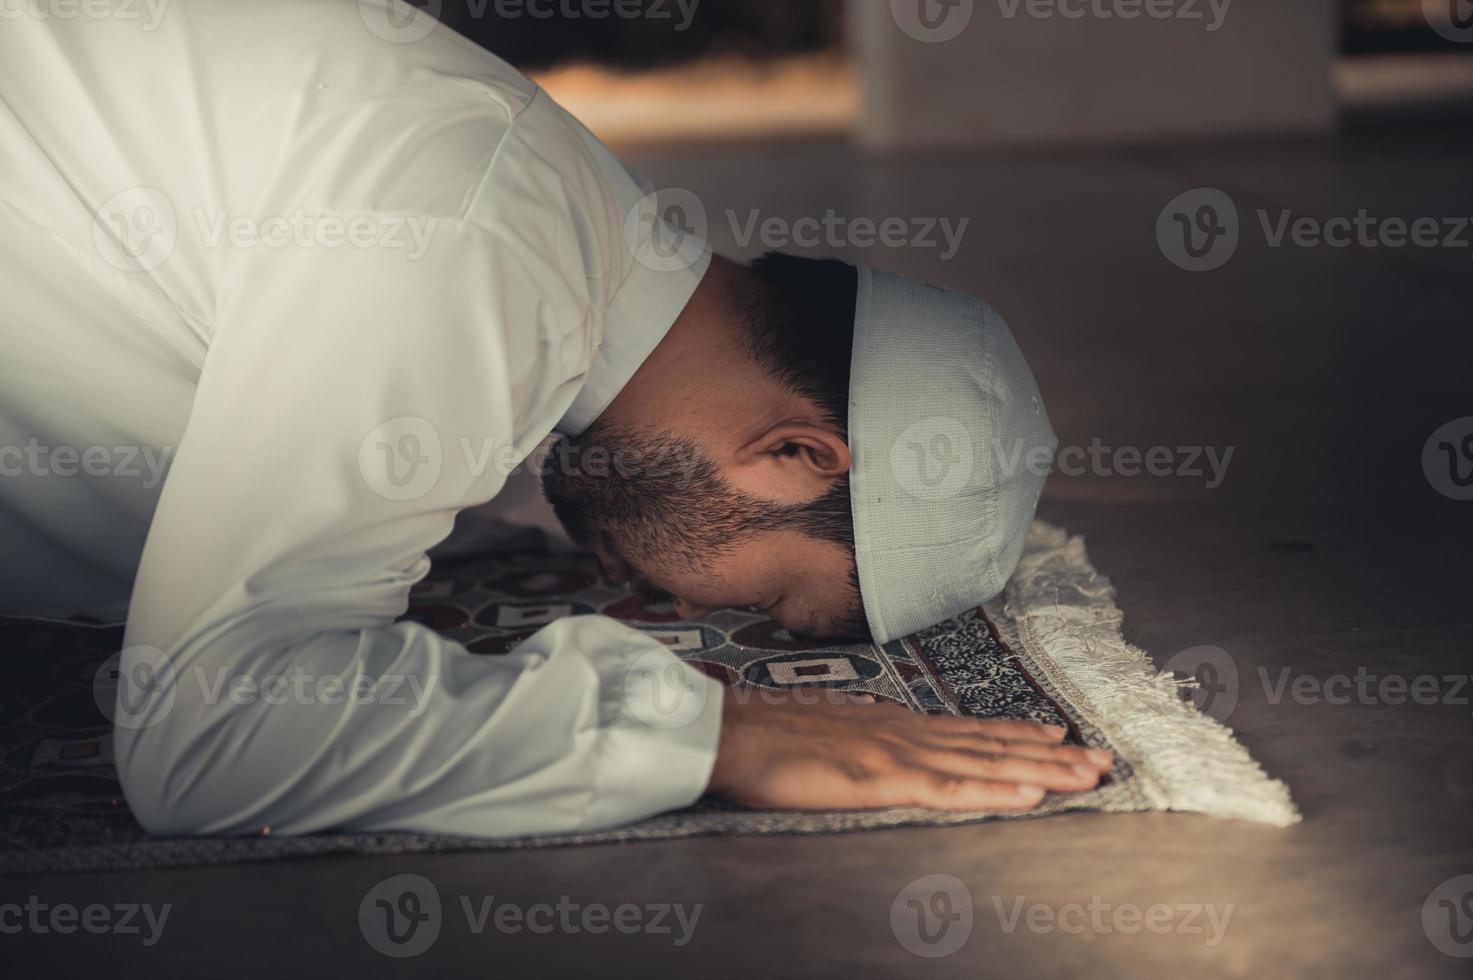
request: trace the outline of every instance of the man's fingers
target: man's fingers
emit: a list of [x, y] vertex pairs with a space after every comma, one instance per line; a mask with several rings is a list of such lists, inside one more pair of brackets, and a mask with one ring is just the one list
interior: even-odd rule
[[1080, 746], [1021, 741], [1006, 741], [985, 737], [969, 737], [953, 734], [930, 737], [925, 743], [930, 747], [940, 749], [979, 752], [1053, 762], [1066, 765], [1083, 765], [1099, 772], [1107, 771], [1111, 766], [1113, 756], [1108, 750], [1092, 749]]
[[968, 719], [973, 721], [984, 734], [994, 737], [1012, 741], [1025, 741], [1051, 743], [1061, 742], [1067, 734], [1066, 729], [1058, 726], [1038, 724], [1034, 722], [1008, 719]]
[[895, 772], [869, 785], [869, 793], [875, 800], [863, 805], [871, 807], [893, 807], [912, 806], [944, 811], [1022, 811], [1036, 806], [1044, 796], [1044, 787], [1022, 785], [1006, 782], [960, 776], [920, 769]]
[[1034, 808], [1048, 791], [1081, 792], [1096, 787], [1111, 758], [1109, 752], [1062, 744], [1063, 730], [1017, 720], [923, 715], [891, 703], [863, 704], [861, 692], [852, 692], [827, 705], [766, 704], [728, 698], [720, 745], [710, 784], [711, 791], [758, 808], [819, 810], [918, 807], [947, 811], [1012, 812]]
[[[926, 730], [925, 743], [946, 747], [1048, 760], [1070, 765], [1088, 766], [1100, 771], [1107, 771], [1113, 763], [1113, 754], [1108, 750], [1066, 745], [1061, 743], [1067, 731], [1060, 727], [1013, 719], [982, 719], [971, 717], [943, 715], [917, 715], [897, 705], [885, 704], [899, 711], [906, 722], [919, 722]], [[897, 720], [892, 712], [890, 721]]]
[[1059, 726], [1047, 726], [1028, 721], [1005, 719], [989, 719], [966, 716], [938, 715], [924, 715], [925, 724], [941, 730], [957, 733], [979, 735], [1012, 741], [1026, 741], [1046, 743], [1057, 743], [1062, 741], [1068, 732]]
[[1013, 755], [984, 753], [955, 749], [935, 749], [915, 751], [911, 761], [921, 767], [948, 774], [972, 778], [1009, 782], [1024, 785], [1038, 785], [1050, 790], [1077, 791], [1092, 789], [1098, 784], [1101, 774], [1095, 765], [1082, 761], [1063, 761], [1027, 758]]
[[1026, 720], [989, 718], [960, 715], [916, 713], [905, 707], [890, 701], [878, 702], [873, 696], [857, 692], [841, 692], [844, 699], [850, 703], [874, 703], [876, 711], [887, 710], [891, 714], [920, 720], [922, 724], [942, 730], [971, 734], [981, 734], [994, 738], [1012, 741], [1028, 741], [1046, 743], [1059, 743], [1067, 736], [1067, 729], [1054, 725], [1046, 725]]

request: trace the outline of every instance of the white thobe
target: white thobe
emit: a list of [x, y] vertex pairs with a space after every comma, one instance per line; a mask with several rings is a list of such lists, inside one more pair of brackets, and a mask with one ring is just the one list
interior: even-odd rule
[[[494, 501], [512, 466], [554, 430], [581, 432], [622, 388], [685, 306], [710, 261], [705, 243], [685, 238], [679, 261], [637, 261], [651, 234], [648, 188], [536, 86], [496, 57], [393, 0], [174, 0], [167, 4], [80, 5], [65, 18], [33, 4], [0, 23], [0, 610], [44, 615], [128, 613], [115, 754], [127, 800], [146, 829], [164, 834], [295, 833], [337, 828], [498, 836], [590, 830], [690, 804], [708, 782], [720, 720], [720, 689], [645, 635], [605, 617], [574, 617], [546, 627], [507, 656], [476, 656], [424, 626], [397, 619], [459, 513]], [[642, 678], [675, 674], [694, 706], [670, 721], [641, 702]]]

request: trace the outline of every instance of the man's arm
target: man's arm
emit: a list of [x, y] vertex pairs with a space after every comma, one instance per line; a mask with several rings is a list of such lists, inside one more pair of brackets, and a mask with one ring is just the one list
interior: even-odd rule
[[556, 623], [505, 657], [477, 656], [418, 624], [400, 622], [409, 589], [429, 568], [424, 552], [448, 534], [457, 511], [484, 503], [500, 491], [506, 461], [532, 449], [565, 409], [589, 354], [586, 282], [542, 253], [516, 250], [469, 223], [444, 221], [422, 257], [378, 248], [259, 248], [230, 255], [216, 331], [189, 421], [155, 515], [135, 587], [122, 664], [125, 677], [166, 662], [147, 707], [118, 728], [118, 762], [126, 796], [143, 825], [157, 833], [305, 832], [329, 828], [398, 829], [496, 836], [601, 828], [690, 803], [706, 787], [719, 725], [720, 697], [705, 697], [700, 711], [681, 726], [650, 725], [631, 704], [626, 678], [666, 668], [687, 672], [694, 690], [713, 683], [681, 666], [660, 644], [611, 620], [590, 617]]

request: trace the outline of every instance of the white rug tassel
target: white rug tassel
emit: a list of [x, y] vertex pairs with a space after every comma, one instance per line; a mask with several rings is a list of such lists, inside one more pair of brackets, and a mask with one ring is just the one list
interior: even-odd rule
[[1007, 610], [1031, 659], [1040, 664], [1081, 713], [1100, 730], [1134, 768], [1141, 787], [1158, 807], [1285, 826], [1301, 820], [1284, 783], [1268, 777], [1228, 729], [1181, 698], [1176, 678], [1159, 673], [1144, 652], [1124, 641], [1113, 586], [1090, 565], [1082, 538], [1038, 521], [1006, 592]]

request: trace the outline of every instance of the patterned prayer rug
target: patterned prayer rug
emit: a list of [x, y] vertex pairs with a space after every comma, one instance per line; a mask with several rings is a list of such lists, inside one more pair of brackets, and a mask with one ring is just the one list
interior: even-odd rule
[[[1049, 796], [1026, 817], [1080, 809], [1115, 811], [1188, 810], [1283, 825], [1299, 819], [1284, 785], [1267, 778], [1225, 728], [1194, 709], [1172, 677], [1157, 674], [1144, 654], [1124, 643], [1110, 583], [1090, 567], [1081, 540], [1040, 522], [1004, 597], [946, 623], [885, 646], [800, 642], [756, 612], [725, 610], [693, 623], [602, 581], [592, 560], [576, 556], [517, 555], [435, 571], [413, 591], [407, 616], [465, 644], [474, 655], [498, 656], [558, 617], [594, 613], [610, 616], [650, 633], [695, 667], [725, 684], [769, 690], [822, 687], [864, 693], [923, 712], [1029, 719], [1068, 727], [1071, 742], [1113, 749], [1117, 762], [1103, 785], [1087, 794]], [[818, 833], [911, 825], [951, 825], [987, 819], [987, 814], [947, 814], [911, 809], [817, 813], [751, 811], [710, 800], [625, 827], [589, 834], [498, 840], [387, 833], [225, 838], [152, 839], [132, 820], [116, 779], [110, 726], [97, 704], [117, 682], [101, 668], [122, 642], [122, 627], [0, 619], [0, 646], [8, 667], [8, 685], [0, 695], [0, 873], [176, 866], [342, 852], [387, 853], [564, 845], [722, 834]]]

